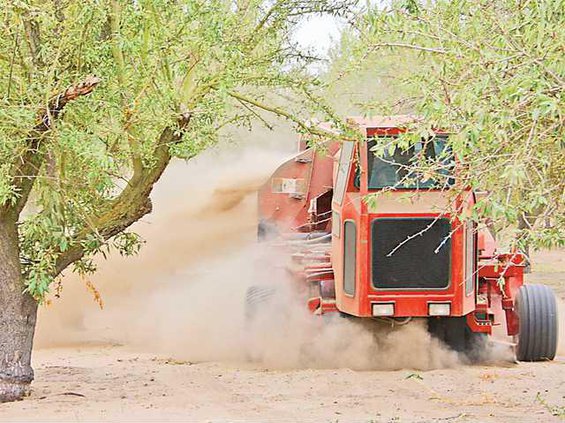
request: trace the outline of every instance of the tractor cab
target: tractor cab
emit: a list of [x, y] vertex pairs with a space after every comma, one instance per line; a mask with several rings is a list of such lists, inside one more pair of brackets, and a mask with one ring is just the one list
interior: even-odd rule
[[[367, 141], [360, 144], [344, 142], [340, 151], [334, 174], [334, 189], [332, 205], [332, 252], [336, 291], [336, 306], [342, 312], [360, 317], [401, 317], [462, 316], [473, 310], [476, 275], [476, 238], [473, 225], [452, 218], [453, 211], [461, 207], [463, 200], [469, 208], [474, 202], [472, 192], [454, 199], [447, 190], [454, 183], [452, 158], [447, 149], [447, 134], [414, 143], [404, 150], [391, 148], [391, 141], [401, 133], [399, 119], [372, 120], [358, 120], [359, 128], [365, 132]], [[440, 170], [432, 177], [412, 172], [410, 166], [414, 160], [438, 161]], [[381, 148], [380, 156], [374, 153]]]

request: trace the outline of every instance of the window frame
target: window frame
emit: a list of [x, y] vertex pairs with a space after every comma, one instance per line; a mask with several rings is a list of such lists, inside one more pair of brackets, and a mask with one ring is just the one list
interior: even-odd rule
[[349, 176], [355, 143], [351, 141], [344, 141], [342, 144], [335, 185], [333, 199], [340, 207], [343, 203], [345, 193], [347, 189]]
[[[366, 141], [367, 151], [367, 186], [368, 190], [375, 191], [393, 188], [396, 190], [444, 190], [446, 187], [440, 184], [435, 184], [429, 187], [413, 185], [411, 186], [400, 186], [396, 187], [393, 185], [389, 185], [376, 187], [370, 185], [370, 180], [372, 173], [372, 160], [379, 159], [370, 149], [370, 144], [378, 138], [391, 139], [398, 138], [398, 135], [379, 135], [368, 137]], [[445, 175], [448, 179], [447, 187], [453, 186], [455, 182], [455, 175], [453, 171], [449, 175]], [[354, 184], [356, 188], [360, 188], [360, 176], [359, 169], [356, 173], [354, 180]], [[434, 138], [440, 139], [447, 143], [448, 135], [436, 135]], [[450, 146], [446, 146], [445, 148]]]
[[[355, 220], [350, 219], [346, 219], [343, 223], [343, 290], [345, 294], [350, 297], [354, 297], [356, 293], [357, 267], [357, 226]], [[347, 247], [349, 236], [347, 227], [351, 223], [353, 230], [353, 244], [352, 242], [353, 251], [349, 251]], [[348, 258], [351, 267], [351, 259], [352, 261], [353, 269], [352, 276], [348, 270]], [[349, 275], [352, 279], [352, 281], [348, 279]], [[348, 285], [348, 281], [353, 283], [349, 284]], [[353, 288], [350, 291], [349, 288]]]
[[[475, 224], [471, 221], [466, 222], [465, 239], [465, 255], [464, 266], [465, 288], [465, 295], [470, 296], [474, 291], [478, 277], [477, 272], [477, 262], [478, 258], [477, 241], [477, 234], [475, 230]], [[471, 239], [471, 248], [469, 248], [469, 242]], [[468, 262], [472, 260], [472, 263]], [[471, 268], [468, 267], [471, 264]]]
[[340, 213], [336, 211], [332, 211], [332, 235], [336, 237], [336, 238], [340, 238], [341, 236], [341, 217]]

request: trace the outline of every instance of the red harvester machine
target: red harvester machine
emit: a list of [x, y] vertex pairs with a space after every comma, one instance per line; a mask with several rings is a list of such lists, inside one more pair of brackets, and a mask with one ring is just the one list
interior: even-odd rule
[[[416, 183], [403, 177], [403, 167], [415, 154], [424, 154], [431, 159], [439, 157], [446, 146], [447, 134], [440, 134], [413, 146], [410, 150], [377, 157], [370, 149], [383, 138], [397, 137], [412, 118], [405, 116], [370, 119], [351, 118], [368, 142], [357, 143], [347, 141], [329, 143], [325, 151], [316, 150], [299, 141], [299, 153], [279, 167], [259, 192], [259, 239], [269, 239], [291, 251], [293, 273], [307, 294], [307, 306], [313, 314], [339, 313], [345, 317], [387, 320], [401, 325], [414, 318], [427, 318], [429, 331], [456, 350], [469, 352], [496, 327], [514, 339], [517, 360], [526, 361], [551, 360], [556, 354], [558, 332], [557, 307], [553, 291], [544, 285], [523, 285], [525, 258], [521, 253], [498, 253], [494, 238], [488, 230], [478, 229], [473, 222], [461, 220], [448, 211], [469, 209], [475, 204], [476, 195], [470, 190], [455, 197], [432, 181]], [[275, 291], [255, 285], [247, 291], [248, 312]], [[386, 190], [373, 202], [363, 202], [364, 196]]]

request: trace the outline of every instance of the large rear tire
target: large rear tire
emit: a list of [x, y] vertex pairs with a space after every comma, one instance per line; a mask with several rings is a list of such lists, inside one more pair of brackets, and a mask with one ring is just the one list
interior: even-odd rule
[[548, 287], [544, 285], [534, 285], [525, 285], [521, 287], [518, 293], [516, 301], [516, 308], [519, 319], [519, 329], [518, 340], [516, 348], [516, 358], [520, 361], [534, 361], [553, 360], [556, 354], [558, 337], [558, 327], [557, 304], [555, 296], [552, 290]]

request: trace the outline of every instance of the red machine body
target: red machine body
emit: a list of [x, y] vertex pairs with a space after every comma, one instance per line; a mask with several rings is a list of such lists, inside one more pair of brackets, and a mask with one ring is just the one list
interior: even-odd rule
[[[520, 330], [515, 298], [523, 282], [524, 256], [519, 253], [501, 254], [497, 252], [495, 240], [487, 229], [477, 229], [472, 221], [461, 221], [458, 217], [475, 205], [476, 197], [471, 189], [456, 195], [449, 190], [432, 187], [409, 188], [378, 186], [379, 177], [395, 175], [382, 162], [376, 163], [370, 150], [373, 141], [382, 142], [404, 131], [403, 127], [414, 119], [408, 115], [367, 120], [360, 117], [350, 119], [363, 133], [367, 142], [355, 143], [348, 141], [330, 143], [325, 150], [309, 148], [302, 141], [296, 155], [278, 168], [259, 192], [259, 237], [275, 236], [288, 241], [294, 263], [299, 265], [292, 267], [297, 280], [308, 288], [308, 306], [314, 314], [336, 313], [363, 318], [385, 318], [400, 321], [410, 318], [444, 319], [453, 318], [464, 320], [468, 329], [474, 333], [491, 334], [496, 326], [507, 335], [516, 336]], [[372, 193], [380, 193], [374, 201], [363, 201]]]

